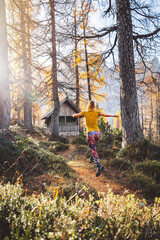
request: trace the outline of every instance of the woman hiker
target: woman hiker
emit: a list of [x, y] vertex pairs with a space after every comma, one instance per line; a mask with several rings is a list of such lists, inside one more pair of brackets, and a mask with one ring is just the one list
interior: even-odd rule
[[77, 117], [84, 116], [86, 120], [87, 129], [88, 137], [87, 135], [88, 144], [91, 149], [91, 158], [89, 163], [94, 163], [94, 161], [96, 162], [97, 166], [96, 177], [98, 177], [101, 173], [104, 167], [100, 164], [98, 155], [96, 147], [96, 143], [100, 138], [101, 135], [100, 130], [99, 130], [97, 121], [99, 116], [108, 117], [120, 117], [117, 115], [112, 115], [106, 114], [100, 111], [101, 110], [96, 110], [94, 101], [89, 101], [89, 102], [86, 110], [76, 114], [73, 114], [73, 117]]

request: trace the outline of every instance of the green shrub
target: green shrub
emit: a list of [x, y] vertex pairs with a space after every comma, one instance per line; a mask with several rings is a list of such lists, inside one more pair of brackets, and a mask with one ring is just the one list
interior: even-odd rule
[[80, 146], [76, 146], [76, 153], [77, 151], [80, 155], [83, 154], [87, 153], [89, 151], [90, 153], [91, 149], [87, 146], [83, 145], [78, 145]]
[[133, 161], [131, 160], [140, 161], [144, 161], [145, 159], [156, 160], [160, 160], [160, 146], [158, 146], [151, 144], [148, 140], [144, 139], [146, 140], [139, 142], [134, 143], [136, 144], [128, 145], [128, 146], [117, 153], [117, 156], [121, 158], [122, 157], [128, 158], [126, 159]]
[[[29, 240], [48, 239], [78, 239], [97, 239], [106, 240], [120, 239], [141, 240], [143, 239], [148, 240], [159, 239], [160, 233], [160, 216], [159, 211], [160, 199], [156, 197], [154, 204], [147, 206], [146, 201], [144, 200], [137, 199], [132, 195], [121, 196], [115, 195], [111, 192], [101, 197], [97, 200], [90, 194], [87, 198], [76, 196], [68, 200], [59, 194], [59, 189], [55, 188], [52, 195], [48, 194], [45, 195], [41, 194], [39, 195], [25, 196], [23, 191], [20, 186], [15, 186], [8, 184], [0, 187], [0, 239], [20, 240], [25, 239]], [[82, 192], [86, 192], [85, 187]]]
[[67, 137], [59, 136], [57, 136], [51, 135], [49, 139], [49, 141], [60, 142], [65, 144], [69, 144], [69, 141]]
[[84, 145], [76, 145], [76, 150], [74, 151], [74, 155], [81, 156], [83, 155], [84, 156], [87, 158], [90, 158], [91, 154], [91, 150], [88, 146]]
[[115, 150], [113, 149], [108, 148], [107, 150], [107, 148], [103, 148], [99, 145], [97, 148], [98, 153], [100, 158], [102, 159], [106, 158], [105, 159], [112, 157], [115, 157], [116, 155]]
[[68, 149], [69, 148], [69, 144], [66, 144], [62, 142], [54, 141], [48, 141], [44, 140], [39, 142], [39, 146], [45, 148], [43, 149], [47, 149], [52, 152], [57, 153], [59, 151], [64, 151]]
[[160, 197], [160, 184], [157, 184], [155, 180], [151, 177], [146, 175], [142, 172], [141, 172], [137, 171], [139, 172], [127, 173], [124, 174], [125, 180], [128, 186], [132, 186], [135, 190], [141, 190], [143, 194], [146, 198], [154, 199], [156, 197]]
[[75, 137], [70, 139], [70, 143], [76, 145], [87, 145], [87, 141], [86, 136], [84, 133], [80, 133], [79, 135]]
[[53, 151], [53, 152], [64, 151], [68, 149], [69, 148], [69, 144], [67, 144], [59, 142], [55, 142], [55, 144], [53, 145], [54, 146], [49, 149]]
[[58, 142], [41, 141], [39, 146], [32, 141], [28, 140], [27, 138], [23, 136], [19, 137], [15, 136], [14, 142], [8, 138], [0, 139], [0, 164], [1, 162], [0, 174], [5, 181], [16, 181], [15, 173], [20, 174], [24, 172], [23, 177], [23, 183], [27, 177], [31, 174], [36, 176], [42, 174], [46, 171], [57, 171], [57, 173], [69, 177], [73, 175], [73, 171], [66, 165], [66, 160], [59, 156], [57, 156], [53, 153], [50, 152], [50, 148], [53, 146], [55, 152], [68, 149], [69, 145]]
[[98, 120], [98, 126], [102, 134], [103, 133], [104, 133], [108, 131], [110, 127], [108, 124], [108, 122], [104, 122], [104, 121], [103, 117], [99, 117]]
[[148, 149], [148, 153], [146, 158], [150, 159], [151, 160], [155, 160], [160, 161], [160, 146], [158, 146], [154, 144], [150, 144]]
[[57, 174], [62, 175], [66, 177], [71, 177], [73, 174], [73, 170], [71, 170], [68, 166], [66, 161], [62, 156], [58, 155], [56, 155], [50, 152], [43, 149], [33, 148], [35, 147], [29, 147], [25, 152], [25, 158], [26, 158], [32, 162], [38, 162], [41, 170], [38, 171], [38, 174], [49, 171], [53, 171]]
[[10, 160], [11, 156], [7, 151], [6, 147], [5, 147], [1, 145], [0, 146], [0, 161], [1, 165], [4, 161], [6, 161]]
[[105, 123], [102, 116], [98, 121], [98, 125], [102, 135], [101, 142], [106, 143], [108, 145], [115, 145], [120, 148], [121, 148], [122, 136], [122, 131], [118, 129], [113, 128], [109, 125], [108, 124], [106, 121]]
[[115, 158], [111, 160], [109, 164], [110, 164], [111, 167], [120, 169], [121, 170], [126, 170], [134, 168], [133, 167], [132, 163], [130, 161], [123, 159], [119, 158]]
[[144, 173], [144, 174], [153, 178], [157, 181], [160, 181], [160, 162], [152, 161], [145, 161], [147, 162], [136, 163], [135, 165], [135, 169], [138, 171], [140, 171]]
[[0, 140], [0, 162], [7, 161], [14, 155], [17, 153], [16, 146], [15, 148], [15, 143], [11, 141], [11, 140], [7, 138], [1, 137]]
[[54, 141], [42, 140], [40, 141], [38, 142], [40, 143], [38, 143], [40, 147], [47, 148], [48, 148], [54, 145], [56, 143]]

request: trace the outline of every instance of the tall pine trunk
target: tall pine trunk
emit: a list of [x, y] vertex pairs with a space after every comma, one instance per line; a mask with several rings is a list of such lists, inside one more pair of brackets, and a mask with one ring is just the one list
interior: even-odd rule
[[88, 55], [87, 48], [86, 33], [85, 24], [84, 20], [85, 22], [84, 15], [83, 11], [82, 9], [83, 24], [83, 30], [84, 40], [85, 56], [86, 65], [87, 79], [88, 93], [88, 97], [89, 101], [92, 100], [91, 93], [91, 84], [89, 72], [89, 64]]
[[52, 89], [53, 93], [54, 109], [52, 116], [52, 135], [55, 136], [59, 136], [59, 119], [60, 105], [58, 91], [57, 71], [57, 66], [56, 49], [56, 41], [55, 24], [55, 4], [54, 0], [50, 0], [51, 16], [51, 25], [52, 37], [51, 35], [52, 43], [52, 50], [51, 54], [52, 62]]
[[79, 102], [80, 98], [79, 100], [80, 96], [79, 91], [80, 90], [79, 87], [79, 72], [77, 60], [78, 56], [78, 49], [77, 44], [78, 46], [77, 39], [77, 30], [76, 15], [76, 6], [75, 9], [74, 18], [74, 22], [75, 38], [75, 67], [76, 83], [76, 106], [79, 107]]
[[22, 1], [20, 6], [21, 6], [20, 18], [21, 20], [21, 32], [22, 50], [23, 65], [24, 77], [24, 125], [26, 129], [31, 129], [33, 128], [32, 123], [32, 113], [31, 94], [31, 88], [32, 84], [30, 67], [28, 63], [28, 50], [30, 46], [27, 46], [28, 42], [27, 39], [26, 35], [27, 37], [26, 31], [27, 33], [25, 18], [24, 19], [25, 7], [24, 2]]
[[0, 3], [0, 49], [0, 130], [4, 133], [7, 131], [10, 125], [10, 108], [11, 110], [10, 103], [10, 96], [9, 77], [8, 57], [8, 50], [7, 31], [6, 19], [5, 4], [5, 0], [1, 0]]
[[[157, 139], [157, 144], [160, 144], [160, 90], [159, 89], [160, 87], [158, 87], [158, 89], [156, 99], [156, 125]], [[160, 84], [158, 79], [158, 81], [159, 86]]]
[[120, 100], [121, 106], [122, 128], [122, 147], [125, 147], [127, 145], [143, 139], [143, 135], [140, 124], [139, 115], [138, 103], [136, 85], [135, 72], [135, 68], [133, 48], [132, 22], [131, 18], [130, 5], [129, 0], [116, 0], [117, 27], [118, 45], [119, 58], [120, 78]]

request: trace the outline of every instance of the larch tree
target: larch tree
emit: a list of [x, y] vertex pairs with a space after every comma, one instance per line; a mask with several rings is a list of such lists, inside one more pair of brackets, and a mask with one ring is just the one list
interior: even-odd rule
[[[32, 120], [32, 116], [33, 94], [33, 79], [32, 72], [35, 72], [36, 66], [35, 62], [32, 57], [33, 49], [34, 30], [37, 23], [33, 20], [32, 9], [33, 11], [32, 4], [32, 0], [26, 1], [19, 1], [9, 0], [7, 5], [8, 13], [8, 28], [9, 50], [10, 54], [9, 55], [10, 67], [11, 89], [11, 97], [12, 109], [11, 114], [15, 116], [14, 120], [21, 124], [25, 124], [24, 125], [26, 129], [33, 129]], [[17, 118], [15, 115], [15, 111], [17, 114]], [[32, 42], [30, 41], [32, 37]]]
[[9, 75], [10, 79], [10, 86], [11, 92], [10, 90], [11, 100], [11, 122], [18, 123], [19, 125], [23, 124], [23, 115], [22, 111], [24, 107], [24, 102], [23, 83], [23, 79], [22, 60], [20, 49], [21, 49], [20, 45], [21, 41], [20, 34], [20, 30], [18, 31], [20, 24], [20, 17], [19, 10], [12, 1], [8, 1], [7, 8], [8, 16], [7, 20], [8, 28], [8, 34], [9, 54], [10, 71]]
[[5, 133], [8, 129], [10, 125], [10, 95], [9, 76], [8, 56], [8, 48], [7, 33], [6, 14], [5, 4], [5, 0], [1, 0], [0, 3], [0, 14], [1, 18], [0, 25], [0, 130], [2, 130], [2, 133]]
[[[66, 2], [59, 0], [55, 2], [54, 0], [50, 0], [45, 2], [45, 4], [41, 3], [39, 5], [40, 9], [39, 20], [39, 28], [43, 37], [38, 39], [39, 44], [40, 48], [39, 52], [41, 53], [41, 59], [43, 58], [45, 63], [40, 66], [43, 68], [43, 93], [45, 97], [45, 103], [51, 107], [55, 107], [52, 116], [52, 136], [59, 136], [59, 121], [60, 101], [60, 97], [67, 95], [67, 97], [70, 92], [75, 91], [75, 82], [72, 81], [75, 74], [75, 69], [72, 67], [75, 61], [70, 61], [73, 56], [70, 51], [70, 55], [66, 54], [66, 50], [70, 48], [70, 40], [64, 36], [64, 31], [70, 31], [71, 28], [66, 28], [66, 24], [70, 24], [68, 18], [71, 17], [74, 23], [73, 11], [70, 13], [68, 13], [67, 4]], [[72, 30], [76, 31], [75, 29], [72, 24]], [[72, 47], [75, 46], [72, 39]]]
[[75, 44], [75, 69], [76, 85], [76, 106], [79, 107], [80, 97], [80, 87], [79, 74], [78, 59], [78, 48], [77, 33], [77, 22], [76, 17], [77, 13], [76, 6], [76, 1], [75, 4], [75, 10], [73, 14], [74, 14], [74, 30], [75, 40], [74, 38]]
[[120, 100], [121, 106], [122, 128], [122, 147], [132, 143], [143, 139], [143, 135], [140, 124], [138, 102], [136, 86], [134, 57], [133, 46], [132, 23], [130, 9], [130, 4], [129, 0], [116, 0], [117, 27], [118, 48], [119, 56], [119, 66], [120, 72], [119, 70], [120, 80]]
[[[101, 93], [97, 91], [100, 87], [102, 88], [105, 84], [104, 73], [102, 69], [103, 67], [103, 58], [100, 53], [101, 46], [103, 45], [103, 42], [100, 40], [87, 39], [88, 34], [92, 32], [93, 25], [92, 27], [91, 23], [90, 18], [95, 12], [94, 6], [88, 1], [82, 0], [80, 5], [77, 9], [77, 17], [78, 15], [77, 28], [78, 28], [77, 35], [73, 36], [79, 40], [77, 41], [81, 40], [79, 46], [79, 62], [78, 60], [79, 68], [79, 78], [82, 83], [83, 87], [82, 86], [83, 91], [85, 94], [85, 99], [89, 100], [93, 99], [100, 100], [103, 98], [104, 101], [105, 94], [99, 94]], [[79, 38], [79, 35], [81, 35], [81, 38]]]
[[52, 124], [53, 122], [52, 131], [52, 135], [57, 136], [59, 136], [59, 119], [60, 105], [58, 92], [58, 88], [57, 71], [57, 65], [56, 48], [56, 38], [55, 21], [55, 2], [54, 0], [50, 0], [49, 3], [50, 3], [51, 15], [51, 37], [52, 49], [51, 53], [52, 63], [52, 72], [51, 70], [52, 82], [53, 97], [54, 105], [54, 110], [52, 116]]
[[28, 7], [27, 2], [20, 1], [20, 18], [21, 40], [22, 58], [23, 63], [24, 79], [24, 125], [26, 129], [31, 129], [33, 128], [32, 123], [32, 108], [31, 95], [32, 89], [31, 91], [32, 86], [31, 69], [30, 70], [29, 60], [31, 59], [30, 52], [30, 45], [29, 28], [25, 18], [25, 13], [27, 14], [26, 10]]
[[[119, 65], [120, 81], [121, 103], [122, 125], [122, 132], [123, 136], [122, 143], [122, 147], [144, 139], [140, 124], [137, 93], [135, 75], [135, 59], [144, 63], [149, 55], [156, 53], [157, 49], [159, 49], [159, 35], [160, 29], [159, 25], [160, 15], [154, 6], [153, 2], [145, 1], [133, 0], [109, 0], [107, 1], [102, 1], [102, 6], [105, 17], [109, 17], [109, 21], [106, 21], [106, 26], [97, 30], [95, 29], [94, 33], [85, 37], [88, 38], [106, 38], [108, 42], [106, 49], [103, 53], [103, 58], [112, 60], [115, 66]], [[117, 60], [117, 50], [118, 52], [118, 56], [119, 60]], [[107, 2], [107, 8], [104, 7]]]
[[82, 20], [83, 26], [82, 24], [83, 29], [84, 45], [85, 55], [86, 71], [87, 79], [88, 95], [88, 99], [89, 101], [92, 100], [91, 87], [90, 73], [88, 72], [90, 71], [89, 66], [88, 53], [87, 48], [86, 33], [86, 21], [85, 21], [87, 18], [85, 14], [84, 15], [84, 11], [82, 8]]
[[147, 65], [147, 70], [141, 62], [138, 69], [140, 77], [137, 79], [138, 87], [138, 93], [140, 100], [140, 115], [142, 128], [144, 135], [153, 141], [159, 144], [160, 140], [160, 127], [159, 123], [160, 115], [159, 95], [160, 89], [160, 82], [159, 80], [160, 72], [158, 72], [160, 69], [158, 58], [153, 58], [152, 61], [146, 62], [145, 63], [146, 67]]

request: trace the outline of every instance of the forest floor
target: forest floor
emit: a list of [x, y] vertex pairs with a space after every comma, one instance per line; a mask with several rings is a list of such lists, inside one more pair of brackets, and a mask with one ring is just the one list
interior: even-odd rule
[[73, 157], [76, 148], [74, 145], [70, 145], [69, 149], [62, 153], [58, 153], [61, 155], [65, 158], [69, 160], [67, 163], [71, 169], [72, 168], [74, 170], [79, 181], [82, 181], [86, 183], [94, 189], [99, 192], [106, 193], [108, 193], [109, 189], [115, 194], [120, 194], [120, 195], [128, 193], [134, 193], [133, 190], [126, 189], [125, 187], [118, 183], [116, 177], [117, 173], [115, 170], [107, 168], [104, 164], [104, 169], [100, 176], [98, 177], [95, 176], [96, 172], [96, 164], [90, 164], [88, 160], [82, 154], [82, 156], [77, 158], [77, 159]]
[[[105, 162], [101, 162], [102, 165], [103, 163], [104, 169], [102, 173], [99, 177], [96, 177], [96, 164], [90, 164], [88, 159], [82, 154], [83, 155], [75, 156], [75, 154], [76, 146], [71, 144], [70, 145], [68, 150], [58, 152], [57, 155], [59, 155], [67, 159], [67, 163], [69, 167], [73, 170], [74, 170], [77, 180], [78, 183], [84, 183], [88, 185], [94, 189], [99, 192], [106, 193], [110, 190], [115, 194], [118, 194], [123, 195], [128, 194], [128, 193], [137, 195], [137, 193], [131, 189], [125, 188], [122, 184], [117, 181], [119, 173], [114, 169], [107, 166], [105, 166]], [[48, 185], [52, 183], [53, 181], [56, 182], [57, 186], [64, 180], [60, 177], [54, 176], [50, 173], [45, 173], [45, 174], [32, 178], [28, 185], [30, 185], [30, 189], [32, 191], [31, 189], [35, 189], [35, 185], [37, 185], [37, 189], [41, 190], [43, 189], [39, 186], [43, 186], [44, 181]], [[45, 136], [40, 134], [30, 133], [29, 136], [30, 137], [35, 140], [39, 142], [41, 140], [47, 140], [47, 138], [43, 137]]]

